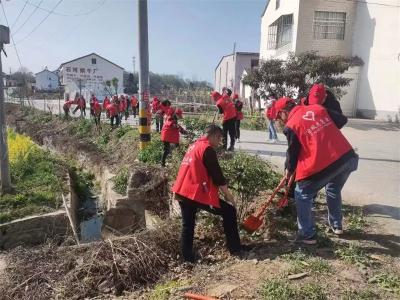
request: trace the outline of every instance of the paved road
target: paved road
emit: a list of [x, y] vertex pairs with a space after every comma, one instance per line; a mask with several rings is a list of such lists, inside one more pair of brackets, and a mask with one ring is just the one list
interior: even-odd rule
[[[382, 226], [382, 231], [391, 234], [400, 235], [400, 125], [384, 122], [368, 120], [352, 119], [342, 131], [349, 140], [360, 156], [359, 169], [351, 175], [343, 190], [344, 200], [354, 205], [363, 206], [371, 217]], [[274, 144], [267, 142], [267, 132], [242, 130], [242, 136], [241, 143], [236, 145], [240, 150], [259, 155], [271, 162], [279, 168], [283, 169], [286, 147], [286, 142]], [[58, 101], [52, 101], [34, 100], [35, 107], [42, 109], [51, 109], [53, 113], [58, 113]], [[131, 118], [127, 123], [136, 125], [138, 121]], [[279, 139], [285, 142], [285, 137], [279, 133]]]

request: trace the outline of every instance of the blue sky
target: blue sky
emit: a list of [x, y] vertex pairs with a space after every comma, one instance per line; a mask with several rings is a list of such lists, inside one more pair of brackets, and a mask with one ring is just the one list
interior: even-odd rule
[[[94, 52], [99, 54], [130, 71], [133, 69], [132, 56], [138, 60], [137, 33], [137, 0], [63, 0], [49, 17], [31, 34], [32, 30], [49, 14], [43, 9], [50, 10], [61, 0], [30, 0], [15, 24], [17, 18], [27, 0], [2, 0], [17, 46], [22, 64], [35, 73], [47, 65], [49, 69], [55, 69], [63, 62]], [[149, 37], [150, 69], [155, 72], [176, 74], [190, 79], [207, 80], [213, 83], [214, 77], [214, 70], [221, 56], [233, 52], [233, 42], [237, 43], [237, 51], [259, 52], [261, 14], [267, 0], [148, 0], [149, 16]], [[20, 67], [12, 43], [5, 46], [9, 58], [3, 57], [3, 70], [8, 73], [11, 68], [13, 72]], [[2, 11], [0, 11], [0, 24], [7, 25]], [[40, 5], [36, 12], [34, 5]], [[22, 26], [31, 14], [31, 18]]]

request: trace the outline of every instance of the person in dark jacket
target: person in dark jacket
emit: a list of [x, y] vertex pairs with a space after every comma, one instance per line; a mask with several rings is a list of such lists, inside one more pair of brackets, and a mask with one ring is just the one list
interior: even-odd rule
[[[358, 157], [350, 144], [339, 130], [347, 123], [347, 118], [340, 114], [328, 111], [319, 104], [296, 105], [293, 100], [286, 98], [281, 98], [275, 104], [278, 119], [285, 124], [284, 133], [288, 142], [288, 146], [285, 165], [287, 180], [295, 172], [296, 179], [295, 197], [299, 232], [297, 239], [308, 245], [316, 243], [316, 232], [311, 210], [313, 199], [321, 188], [325, 187], [328, 207], [328, 223], [335, 234], [343, 234], [341, 205], [342, 205], [341, 191], [351, 172], [356, 171], [358, 164]], [[314, 86], [310, 92], [310, 100], [319, 101], [326, 96], [324, 88], [320, 86]]]

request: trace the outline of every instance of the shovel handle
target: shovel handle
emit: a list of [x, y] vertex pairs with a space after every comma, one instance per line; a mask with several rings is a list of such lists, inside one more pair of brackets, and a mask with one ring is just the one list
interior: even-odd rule
[[286, 176], [284, 176], [281, 180], [277, 187], [275, 188], [273, 192], [265, 203], [260, 209], [260, 210], [257, 212], [256, 217], [259, 218], [264, 214], [266, 209], [268, 206], [273, 200], [278, 191], [284, 186], [286, 180]]

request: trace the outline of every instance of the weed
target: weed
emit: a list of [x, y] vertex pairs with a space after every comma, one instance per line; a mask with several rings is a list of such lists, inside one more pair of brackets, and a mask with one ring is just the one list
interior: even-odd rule
[[95, 177], [93, 173], [88, 172], [80, 168], [72, 168], [71, 172], [70, 173], [74, 180], [74, 188], [79, 197], [81, 201], [84, 201], [90, 194], [90, 189], [94, 187], [94, 181]]
[[370, 261], [370, 259], [368, 256], [361, 247], [355, 244], [344, 244], [346, 245], [341, 245], [335, 250], [335, 254], [341, 259], [348, 262], [353, 264], [357, 264], [368, 265]]
[[297, 290], [297, 297], [295, 297], [299, 299], [316, 300], [323, 300], [327, 299], [327, 294], [323, 291], [322, 287], [316, 284], [312, 283], [305, 285]]
[[351, 211], [345, 214], [345, 218], [347, 227], [346, 230], [351, 233], [358, 234], [363, 232], [365, 227], [367, 226], [367, 222], [361, 209], [352, 209]]
[[124, 135], [130, 131], [134, 130], [133, 129], [131, 126], [127, 125], [122, 125], [124, 126], [118, 127], [118, 129], [116, 131], [116, 135], [118, 139], [122, 138]]
[[311, 272], [320, 274], [327, 273], [331, 272], [331, 267], [327, 261], [320, 258], [314, 258], [301, 251], [296, 251], [282, 256], [283, 258], [291, 263], [291, 268], [289, 269], [289, 273], [294, 274], [304, 272]]
[[105, 148], [108, 143], [109, 143], [110, 139], [110, 131], [103, 131], [99, 136], [97, 139], [97, 145], [101, 148]]
[[144, 149], [140, 151], [138, 157], [141, 162], [147, 163], [152, 165], [156, 165], [161, 164], [161, 160], [163, 151], [163, 144], [159, 138], [159, 137], [154, 136], [150, 144]]
[[175, 281], [177, 280], [172, 280], [165, 283], [156, 285], [150, 294], [148, 299], [151, 300], [166, 300], [170, 298], [171, 293], [176, 289], [184, 286], [190, 284], [190, 282], [181, 280]]
[[385, 273], [384, 273], [376, 275], [369, 280], [369, 283], [375, 283], [381, 288], [385, 290], [393, 292], [399, 295], [400, 295], [400, 276], [398, 275], [393, 275]]
[[78, 138], [82, 138], [86, 136], [91, 132], [93, 127], [93, 123], [91, 120], [87, 119], [77, 119], [79, 120], [74, 120], [73, 125], [70, 129], [70, 133], [77, 136]]
[[263, 116], [259, 113], [257, 112], [252, 115], [247, 115], [241, 123], [241, 127], [245, 129], [256, 130], [265, 130], [267, 127], [267, 122]]
[[377, 299], [378, 297], [378, 295], [373, 291], [369, 289], [365, 289], [363, 290], [349, 290], [344, 292], [342, 299], [345, 300], [370, 300]]
[[293, 299], [296, 295], [296, 290], [285, 281], [281, 280], [273, 279], [268, 279], [263, 285], [260, 292], [264, 300], [282, 300]]
[[121, 168], [118, 172], [112, 179], [112, 180], [114, 183], [114, 187], [113, 189], [118, 193], [122, 195], [126, 195], [127, 187], [128, 183], [128, 179], [129, 173], [127, 168], [125, 167], [126, 168]]

